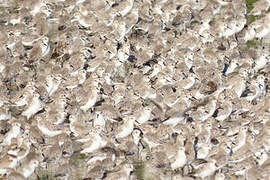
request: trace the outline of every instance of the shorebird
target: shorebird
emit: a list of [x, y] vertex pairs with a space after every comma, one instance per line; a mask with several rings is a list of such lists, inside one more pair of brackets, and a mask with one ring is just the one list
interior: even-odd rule
[[84, 138], [84, 136], [86, 136], [89, 132], [88, 128], [84, 122], [80, 119], [80, 115], [78, 114], [71, 114], [69, 117], [70, 124], [69, 125], [70, 130], [73, 134], [76, 137], [80, 138]]
[[192, 87], [195, 83], [197, 78], [196, 75], [192, 74], [186, 78], [182, 80], [178, 83], [175, 84], [180, 88], [184, 89], [188, 89], [192, 88]]
[[174, 113], [176, 114], [172, 116], [167, 119], [163, 122], [164, 125], [173, 126], [173, 127], [177, 125], [178, 123], [183, 122], [184, 122], [185, 116], [185, 112], [183, 111], [184, 112], [180, 111], [182, 112]]
[[31, 35], [27, 34], [27, 35], [22, 36], [22, 44], [27, 47], [33, 47], [35, 43], [39, 40], [39, 37], [36, 35]]
[[246, 126], [242, 126], [244, 127], [241, 127], [238, 133], [237, 137], [232, 143], [232, 151], [235, 152], [240, 149], [240, 148], [246, 144], [246, 140], [248, 129], [248, 127]]
[[67, 88], [68, 89], [73, 89], [79, 85], [79, 84], [83, 84], [85, 82], [86, 78], [86, 72], [83, 68], [82, 70], [74, 71], [76, 72], [71, 73], [69, 77], [65, 78], [66, 79], [63, 84], [63, 86]]
[[96, 111], [95, 117], [93, 121], [93, 126], [96, 127], [101, 127], [102, 130], [104, 130], [106, 125], [106, 120], [102, 114], [102, 112], [100, 112]]
[[35, 61], [42, 57], [43, 57], [49, 54], [50, 50], [49, 38], [45, 36], [43, 37], [38, 41], [34, 44], [33, 48], [30, 50], [29, 54], [29, 58], [33, 61]]
[[240, 60], [237, 59], [235, 59], [231, 61], [227, 70], [225, 73], [225, 75], [227, 75], [233, 72], [234, 72], [235, 69], [239, 66], [238, 61]]
[[19, 163], [16, 158], [17, 157], [13, 157], [12, 155], [9, 155], [7, 154], [3, 156], [0, 160], [0, 174], [4, 174], [6, 173], [8, 169], [12, 169], [16, 167], [17, 167], [18, 163]]
[[173, 157], [174, 161], [171, 164], [172, 171], [173, 170], [183, 167], [186, 164], [187, 160], [185, 152], [185, 147], [179, 147], [174, 158]]
[[38, 168], [39, 161], [37, 159], [33, 159], [29, 160], [27, 158], [26, 162], [21, 165], [17, 170], [17, 172], [21, 174], [26, 178], [27, 178], [33, 174], [36, 168], [37, 166]]
[[133, 170], [134, 168], [132, 164], [126, 164], [122, 165], [122, 167], [120, 171], [113, 173], [107, 174], [107, 177], [103, 180], [111, 180], [120, 179], [118, 180], [122, 179], [120, 180], [124, 179], [122, 180], [127, 179], [129, 179], [130, 175], [130, 174]]
[[227, 118], [229, 117], [232, 112], [232, 103], [230, 101], [227, 101], [223, 102], [217, 110], [216, 109], [217, 113], [215, 119], [217, 119], [219, 121], [223, 121]]
[[[26, 138], [22, 140], [24, 141], [21, 144], [19, 141], [17, 137], [17, 139], [18, 143], [17, 141], [14, 148], [11, 147], [8, 152], [8, 154], [13, 156], [17, 158], [18, 161], [22, 160], [24, 158], [28, 155], [30, 151], [31, 143], [27, 138], [26, 136]], [[12, 144], [11, 145], [12, 147]]]
[[196, 177], [200, 177], [200, 178], [204, 179], [209, 176], [213, 175], [216, 170], [217, 170], [217, 166], [215, 164], [215, 160], [210, 159], [209, 161], [206, 161], [206, 163], [204, 163], [195, 168], [195, 172], [194, 176]]
[[26, 180], [26, 179], [23, 175], [19, 173], [14, 170], [9, 169], [9, 171], [12, 171], [8, 173], [8, 178], [6, 179], [11, 180]]
[[255, 59], [255, 65], [254, 69], [257, 71], [258, 71], [264, 68], [267, 63], [269, 58], [267, 57], [269, 56], [268, 53], [264, 52], [261, 52], [258, 58]]
[[21, 123], [17, 122], [13, 122], [11, 129], [7, 132], [4, 138], [3, 143], [3, 144], [8, 145], [12, 144], [11, 143], [11, 140], [14, 138], [18, 138], [16, 137], [20, 134], [21, 130]]
[[205, 122], [204, 123], [202, 126], [202, 131], [199, 133], [198, 137], [198, 141], [197, 143], [199, 148], [200, 144], [202, 144], [209, 143], [210, 141], [212, 126], [212, 122], [210, 120]]
[[251, 80], [250, 84], [249, 88], [248, 86], [249, 91], [246, 96], [247, 97], [243, 97], [248, 101], [251, 102], [253, 100], [257, 98], [264, 93], [265, 93], [265, 87], [264, 76], [258, 76], [257, 80]]
[[40, 131], [45, 135], [51, 137], [57, 136], [58, 135], [62, 133], [63, 131], [59, 129], [60, 128], [56, 125], [51, 124], [46, 118], [45, 116], [45, 119], [40, 118], [42, 117], [38, 117], [36, 118], [37, 122], [37, 126]]
[[151, 74], [149, 76], [150, 79], [155, 78], [157, 74], [161, 71], [162, 67], [160, 64], [155, 64], [152, 69]]
[[215, 180], [225, 180], [226, 177], [224, 173], [220, 172], [217, 172], [214, 177]]
[[151, 115], [152, 108], [149, 106], [147, 106], [143, 108], [139, 110], [138, 110], [135, 122], [139, 124], [139, 125], [144, 123], [148, 121], [150, 119]]
[[35, 93], [32, 98], [30, 103], [26, 106], [24, 112], [23, 110], [22, 115], [27, 117], [27, 119], [28, 119], [34, 115], [43, 108], [43, 106], [39, 98], [40, 98], [40, 95], [37, 93]]
[[45, 105], [45, 110], [48, 114], [48, 119], [51, 120], [51, 123], [56, 124], [62, 124], [64, 121], [67, 113], [65, 107], [66, 109], [67, 101], [67, 96], [66, 94], [58, 93], [56, 94], [55, 94], [57, 98], [52, 97], [52, 98], [54, 101], [48, 105], [46, 107]]
[[253, 8], [249, 13], [250, 14], [255, 15], [253, 16], [258, 16], [262, 14], [263, 12], [264, 14], [266, 10], [267, 11], [270, 6], [270, 1], [268, 0], [259, 0], [261, 1], [256, 1], [256, 2], [252, 4]]
[[216, 106], [217, 100], [213, 99], [212, 100], [208, 100], [210, 101], [204, 106], [201, 106], [197, 108], [198, 109], [196, 110], [201, 112], [201, 117], [199, 119], [202, 121], [204, 121], [213, 115], [216, 109]]
[[257, 38], [261, 39], [266, 36], [270, 31], [269, 25], [270, 27], [270, 25], [265, 23], [266, 21], [267, 23], [270, 19], [270, 16], [268, 12], [265, 16], [260, 19], [256, 21], [251, 24], [250, 25], [247, 30], [245, 34], [244, 40], [246, 41], [251, 40], [255, 38]]
[[27, 105], [32, 98], [32, 97], [35, 92], [35, 88], [36, 89], [33, 83], [31, 82], [32, 83], [28, 83], [24, 89], [23, 88], [22, 92], [18, 92], [20, 93], [13, 99], [11, 99], [11, 102], [16, 106], [23, 106]]
[[[4, 108], [2, 109], [0, 104], [0, 122], [2, 120], [6, 120], [10, 118], [11, 116], [9, 112], [8, 113], [8, 109]], [[1, 105], [1, 101], [0, 103]]]
[[86, 102], [84, 103], [79, 102], [83, 105], [80, 106], [80, 109], [86, 112], [88, 110], [94, 106], [97, 101], [98, 97], [98, 93], [99, 91], [98, 87], [94, 87], [88, 92], [88, 96], [86, 98], [85, 96]]
[[232, 89], [236, 94], [239, 99], [246, 88], [246, 80], [243, 78], [239, 76], [232, 76], [234, 77], [230, 77], [230, 79], [227, 85], [228, 85], [227, 87]]
[[95, 151], [106, 146], [107, 142], [102, 136], [96, 133], [92, 133], [89, 135], [85, 137], [89, 139], [85, 142], [83, 144], [81, 148], [81, 151], [80, 152], [85, 154], [94, 152]]
[[148, 132], [149, 133], [144, 133], [143, 136], [143, 142], [145, 142], [149, 148], [150, 152], [153, 148], [155, 148], [160, 145], [162, 144], [162, 142], [159, 138], [159, 137], [154, 136], [154, 133]]
[[74, 15], [74, 19], [71, 20], [71, 22], [79, 21], [78, 22], [79, 24], [85, 28], [88, 28], [93, 27], [97, 23], [94, 15], [91, 14], [90, 16], [90, 14], [87, 16], [82, 15], [80, 12], [75, 12]]
[[119, 126], [115, 132], [115, 138], [118, 139], [124, 138], [130, 135], [133, 131], [134, 127], [135, 117], [131, 116], [126, 116], [125, 118], [124, 116], [123, 122], [124, 120], [123, 124]]
[[62, 80], [62, 78], [60, 74], [55, 76], [50, 74], [50, 76], [49, 74], [46, 78], [46, 83], [45, 87], [49, 97], [50, 96], [58, 89], [58, 88]]
[[44, 141], [43, 133], [40, 133], [40, 131], [38, 127], [34, 125], [30, 125], [32, 126], [28, 127], [29, 133], [29, 139], [31, 143], [35, 145], [36, 144], [43, 144], [45, 140]]

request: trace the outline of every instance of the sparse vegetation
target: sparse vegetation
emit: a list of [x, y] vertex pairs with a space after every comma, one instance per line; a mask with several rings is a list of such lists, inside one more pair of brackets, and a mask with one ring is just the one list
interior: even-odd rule
[[215, 16], [209, 23], [209, 25], [211, 25], [215, 24], [216, 20]]
[[258, 0], [246, 0], [247, 13], [248, 13], [254, 8], [253, 4]]
[[247, 24], [250, 24], [254, 22], [257, 18], [257, 16], [251, 15], [249, 15], [247, 20]]
[[135, 167], [135, 173], [138, 180], [144, 180], [144, 174], [143, 176], [144, 172], [144, 165], [142, 161], [138, 161], [140, 162], [136, 162]]
[[257, 42], [256, 40], [250, 40], [246, 42], [246, 43], [248, 50], [251, 46], [252, 47], [256, 46]]
[[84, 161], [86, 159], [86, 155], [85, 154], [75, 153], [71, 156], [70, 161], [70, 163], [75, 166], [79, 165], [78, 164], [78, 162]]
[[38, 175], [37, 173], [38, 179], [43, 180], [55, 180], [55, 179], [52, 174], [52, 173], [47, 170], [40, 170], [39, 172], [38, 170]]
[[19, 108], [15, 106], [11, 106], [10, 105], [9, 110], [11, 114], [11, 116], [16, 118], [19, 117], [19, 116], [22, 112], [23, 111], [19, 109]]
[[54, 180], [54, 178], [50, 175], [45, 174], [43, 175], [42, 175], [40, 179], [43, 180]]

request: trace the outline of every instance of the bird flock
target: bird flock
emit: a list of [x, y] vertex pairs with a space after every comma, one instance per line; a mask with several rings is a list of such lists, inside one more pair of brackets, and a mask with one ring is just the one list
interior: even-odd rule
[[0, 0], [0, 179], [18, 180], [31, 179], [50, 179], [65, 180], [78, 179], [133, 180], [137, 179], [184, 180], [200, 179], [221, 180], [230, 179], [265, 180], [269, 179], [270, 169], [270, 43], [270, 0], [258, 0], [248, 4], [249, 0], [25, 0]]

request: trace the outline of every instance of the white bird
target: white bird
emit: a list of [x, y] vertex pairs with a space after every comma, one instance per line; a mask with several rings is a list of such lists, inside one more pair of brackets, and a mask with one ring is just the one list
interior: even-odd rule
[[206, 159], [208, 155], [210, 150], [211, 150], [211, 146], [207, 143], [203, 143], [202, 145], [201, 143], [197, 150], [197, 158], [200, 159]]
[[36, 89], [34, 84], [33, 82], [29, 82], [23, 90], [19, 95], [18, 97], [15, 97], [14, 101], [12, 98], [12, 102], [16, 105], [14, 106], [24, 106], [28, 104], [28, 103], [32, 98], [33, 94], [34, 94]]
[[45, 36], [41, 38], [40, 46], [41, 50], [41, 57], [43, 57], [49, 54], [50, 50], [49, 38]]
[[131, 134], [134, 128], [135, 117], [132, 116], [128, 117], [128, 116], [123, 119], [124, 123], [118, 127], [118, 129], [116, 131], [116, 136], [115, 134], [116, 139], [123, 138], [124, 138], [128, 136]]
[[77, 87], [79, 84], [83, 84], [85, 82], [86, 78], [86, 71], [83, 69], [76, 71], [71, 73], [69, 77], [67, 79], [64, 84], [65, 87], [69, 89], [73, 89]]
[[62, 132], [62, 130], [61, 130], [55, 125], [50, 124], [46, 119], [42, 119], [41, 117], [37, 117], [37, 126], [40, 131], [45, 135], [51, 137], [53, 137], [61, 134]]
[[178, 87], [184, 89], [189, 89], [194, 85], [196, 81], [196, 77], [192, 74], [190, 76], [185, 79], [182, 80], [178, 83], [177, 84]]
[[103, 180], [129, 180], [130, 178], [130, 173], [132, 172], [134, 168], [132, 164], [124, 164], [122, 167], [122, 169], [120, 171], [109, 174], [107, 174], [107, 177]]
[[18, 172], [24, 176], [26, 178], [27, 178], [33, 174], [36, 168], [37, 166], [38, 168], [39, 161], [36, 159], [31, 159], [30, 162], [29, 162], [22, 164], [22, 166], [17, 169], [17, 173]]
[[80, 107], [80, 109], [86, 112], [88, 110], [94, 106], [97, 101], [98, 97], [98, 89], [97, 87], [93, 87], [91, 91], [89, 92], [88, 97], [84, 97], [88, 99], [85, 104]]
[[218, 120], [218, 121], [222, 121], [229, 117], [232, 112], [232, 103], [229, 101], [225, 101], [227, 102], [222, 103], [221, 108], [218, 109], [217, 117], [214, 118]]
[[160, 64], [155, 64], [153, 67], [153, 71], [152, 72], [149, 76], [150, 80], [151, 79], [157, 75], [161, 70], [162, 68]]
[[89, 137], [88, 141], [86, 141], [82, 147], [81, 153], [91, 153], [101, 148], [106, 146], [107, 142], [107, 141], [102, 138], [99, 134], [95, 133], [90, 133], [92, 134], [88, 135]]
[[132, 135], [134, 143], [135, 144], [138, 146], [139, 142], [141, 138], [140, 135], [141, 137], [141, 131], [137, 129], [134, 129], [133, 133], [132, 131]]
[[251, 86], [250, 84], [249, 89], [253, 90], [252, 91], [252, 93], [246, 97], [244, 98], [247, 100], [251, 102], [253, 100], [257, 98], [265, 92], [266, 85], [265, 84], [264, 80], [264, 76], [258, 76], [257, 80], [252, 80], [251, 82]]
[[215, 164], [215, 160], [210, 160], [206, 163], [204, 163], [200, 165], [198, 169], [196, 169], [195, 177], [196, 175], [196, 177], [200, 177], [201, 179], [205, 179], [205, 178], [214, 174], [214, 173], [217, 169], [216, 165]]
[[204, 106], [199, 107], [198, 110], [202, 110], [202, 113], [204, 115], [199, 118], [201, 119], [199, 120], [204, 121], [213, 115], [216, 109], [216, 105], [217, 101], [214, 99], [212, 100], [210, 100], [209, 103]]
[[[0, 122], [2, 120], [6, 120], [10, 118], [11, 116], [8, 112], [8, 110], [6, 109], [2, 109], [4, 110], [0, 109]], [[1, 105], [1, 101], [0, 103]], [[1, 106], [0, 105], [0, 107], [1, 107]]]
[[175, 161], [171, 163], [171, 168], [174, 170], [182, 167], [186, 164], [187, 160], [185, 152], [185, 148], [184, 147], [180, 147], [177, 152], [175, 157], [173, 158], [174, 160]]
[[3, 143], [6, 145], [10, 145], [11, 144], [11, 140], [14, 138], [18, 138], [17, 137], [20, 133], [21, 128], [21, 124], [18, 122], [14, 122], [16, 123], [13, 123], [11, 128], [7, 133], [5, 136]]
[[29, 105], [27, 107], [26, 105], [25, 111], [22, 112], [22, 115], [27, 117], [27, 119], [28, 119], [34, 115], [39, 111], [42, 109], [42, 105], [40, 99], [39, 100], [40, 95], [37, 93], [36, 92], [33, 96], [33, 97]]
[[233, 59], [229, 65], [228, 69], [227, 70], [225, 73], [227, 75], [233, 72], [234, 72], [234, 71], [238, 66], [238, 62], [239, 60], [238, 59], [234, 59], [234, 61]]
[[48, 75], [46, 78], [46, 85], [45, 87], [49, 97], [50, 96], [58, 89], [58, 88], [61, 83], [61, 75], [57, 75], [55, 78], [53, 75]]
[[101, 112], [96, 112], [96, 116], [93, 122], [94, 123], [94, 127], [98, 126], [102, 128], [103, 130], [105, 128], [106, 122], [104, 118], [104, 117]]
[[257, 38], [261, 39], [267, 35], [270, 31], [270, 27], [269, 23], [264, 23], [270, 21], [270, 15], [268, 12], [265, 16], [249, 25], [244, 38], [245, 40], [246, 41], [251, 40], [255, 38]]
[[184, 114], [183, 112], [180, 112], [178, 113], [173, 116], [172, 116], [168, 119], [163, 122], [164, 125], [172, 126], [173, 127], [177, 125], [179, 123], [185, 119]]
[[263, 68], [264, 68], [264, 67], [267, 63], [268, 61], [269, 63], [269, 58], [267, 56], [268, 54], [262, 52], [261, 54], [260, 52], [260, 56], [256, 59], [255, 58], [255, 63], [254, 70], [257, 71]]
[[238, 133], [236, 140], [235, 140], [231, 143], [233, 144], [232, 148], [232, 151], [235, 152], [245, 145], [246, 143], [247, 134], [248, 128], [247, 126], [242, 126], [244, 127], [241, 127]]
[[0, 160], [0, 174], [4, 174], [6, 173], [8, 169], [12, 169], [16, 167], [18, 164], [17, 158], [7, 154], [3, 156]]
[[138, 124], [142, 124], [146, 122], [150, 119], [152, 110], [152, 108], [148, 106], [146, 107], [142, 108], [144, 109], [139, 110], [138, 115], [136, 118], [136, 121]]
[[95, 17], [91, 14], [87, 15], [89, 16], [84, 16], [80, 13], [79, 12], [75, 12], [74, 15], [74, 19], [71, 20], [71, 22], [78, 21], [80, 25], [86, 28], [92, 27], [96, 22]]

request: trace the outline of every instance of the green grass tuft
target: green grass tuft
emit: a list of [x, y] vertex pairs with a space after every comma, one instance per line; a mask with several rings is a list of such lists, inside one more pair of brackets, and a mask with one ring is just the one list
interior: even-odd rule
[[136, 162], [135, 169], [135, 173], [138, 180], [144, 180], [144, 166], [143, 162]]
[[257, 42], [254, 40], [250, 40], [246, 42], [247, 48], [253, 47], [256, 46]]
[[209, 25], [213, 26], [211, 25], [215, 24], [216, 20], [215, 16], [209, 23]]
[[248, 13], [254, 8], [253, 4], [257, 1], [259, 0], [246, 0], [247, 13]]
[[247, 23], [250, 24], [254, 22], [257, 18], [257, 16], [251, 15], [249, 15], [248, 18]]

